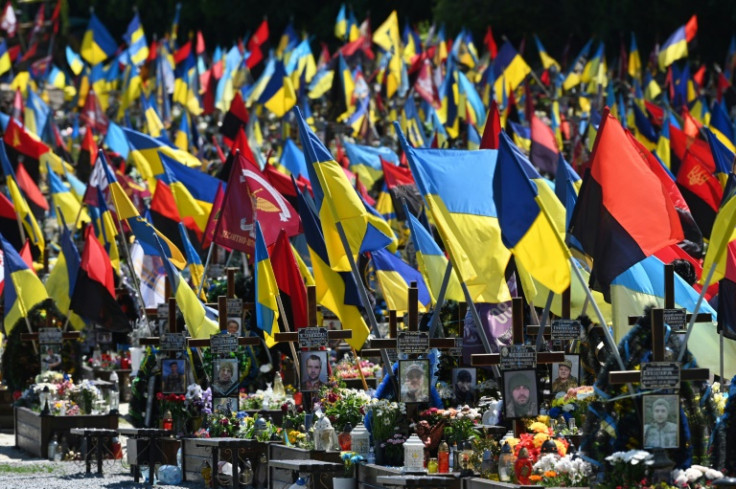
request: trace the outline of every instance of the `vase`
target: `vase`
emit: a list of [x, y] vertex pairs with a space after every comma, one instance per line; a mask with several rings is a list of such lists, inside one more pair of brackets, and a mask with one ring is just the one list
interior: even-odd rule
[[334, 477], [333, 480], [333, 489], [356, 489], [356, 479], [352, 477]]

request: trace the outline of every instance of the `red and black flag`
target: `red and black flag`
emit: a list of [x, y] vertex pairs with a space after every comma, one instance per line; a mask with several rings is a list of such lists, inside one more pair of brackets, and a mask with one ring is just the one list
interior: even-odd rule
[[93, 167], [97, 159], [99, 149], [95, 141], [93, 131], [91, 127], [87, 127], [81, 146], [77, 161], [76, 176], [84, 182], [88, 182]]
[[[276, 241], [270, 250], [271, 262], [283, 303], [286, 315], [292, 330], [308, 326], [308, 315], [306, 295], [307, 293], [303, 278], [300, 273], [286, 232], [282, 229], [279, 234]], [[279, 316], [279, 321], [283, 320]]]
[[109, 256], [95, 235], [93, 226], [88, 226], [85, 232], [85, 244], [77, 277], [71, 297], [70, 309], [86, 320], [100, 325], [106, 329], [115, 332], [129, 332], [131, 328], [127, 318], [116, 299], [113, 271]]
[[249, 115], [245, 104], [239, 91], [237, 91], [231, 103], [229, 110], [225, 115], [222, 124], [220, 128], [220, 132], [223, 136], [224, 141], [227, 146], [232, 146], [233, 142], [238, 134], [238, 131], [246, 126], [249, 120]]
[[570, 225], [570, 233], [582, 244], [584, 251], [594, 259], [589, 282], [594, 289], [607, 293], [611, 282], [620, 274], [635, 264], [666, 246], [683, 241], [683, 231], [674, 205], [669, 195], [658, 178], [643, 161], [636, 147], [631, 144], [619, 122], [605, 108], [602, 116], [592, 155], [591, 167], [586, 173]]

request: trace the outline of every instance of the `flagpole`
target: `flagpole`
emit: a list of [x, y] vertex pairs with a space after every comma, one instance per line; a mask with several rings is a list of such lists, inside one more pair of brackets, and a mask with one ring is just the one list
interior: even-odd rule
[[[715, 271], [716, 265], [722, 254], [722, 252], [718, 252], [709, 270], [706, 278], [691, 316], [684, 339], [682, 340], [682, 344], [677, 361], [681, 363], [683, 360], [687, 347], [687, 343], [692, 332], [697, 315]], [[721, 349], [721, 355], [723, 354]], [[723, 248], [725, 251], [725, 246]]]
[[[348, 241], [342, 225], [341, 221], [336, 219], [336, 227], [351, 267], [351, 274], [354, 281], [363, 305], [374, 335], [378, 338], [382, 338], [373, 309], [368, 298], [367, 292], [361, 279]], [[392, 381], [397, 398], [399, 394], [399, 386], [393, 371], [393, 365], [388, 356], [387, 350], [381, 348], [381, 358], [388, 371], [389, 376]], [[327, 199], [331, 200], [331, 196], [326, 196]], [[337, 215], [334, 211], [332, 215]], [[330, 203], [331, 206], [335, 204]]]
[[[286, 332], [291, 332], [288, 319], [285, 313], [281, 297], [280, 292], [275, 295], [277, 301], [278, 307]], [[301, 385], [300, 380], [300, 374], [299, 359], [293, 342], [289, 342], [289, 346], [293, 357], [295, 366], [297, 381], [297, 385]]]
[[120, 239], [123, 243], [129, 268], [139, 299], [139, 306], [143, 314], [142, 315], [143, 320], [144, 320], [148, 326], [148, 320], [145, 309], [143, 297], [137, 275], [131, 259], [129, 247], [124, 233], [121, 220], [117, 211], [117, 205], [115, 214], [120, 233], [121, 239]]
[[626, 370], [625, 366], [621, 357], [614, 339], [609, 329], [605, 319], [592, 294], [592, 292], [581, 273], [578, 269], [573, 258], [571, 256], [570, 259], [571, 267], [583, 287], [588, 298], [592, 306], [602, 328], [606, 339], [621, 370]]
[[540, 351], [543, 342], [544, 332], [550, 311], [554, 297], [554, 292], [550, 291], [547, 298], [547, 301], [544, 308], [541, 320], [539, 323], [539, 328], [536, 340], [536, 350]]
[[207, 272], [213, 252], [213, 250], [217, 245], [213, 242], [210, 247], [207, 256], [202, 276], [197, 292], [197, 297], [201, 294]]
[[434, 310], [429, 329], [430, 334], [430, 338], [432, 338], [439, 322], [440, 318], [440, 311], [444, 304], [446, 292], [451, 277], [452, 269], [452, 263], [448, 260], [440, 291]]

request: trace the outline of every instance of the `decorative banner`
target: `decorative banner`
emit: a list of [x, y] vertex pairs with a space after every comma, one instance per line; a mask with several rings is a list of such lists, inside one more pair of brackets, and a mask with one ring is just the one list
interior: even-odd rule
[[306, 327], [298, 330], [298, 336], [299, 348], [305, 348], [310, 349], [324, 347], [328, 346], [328, 329], [323, 327]]

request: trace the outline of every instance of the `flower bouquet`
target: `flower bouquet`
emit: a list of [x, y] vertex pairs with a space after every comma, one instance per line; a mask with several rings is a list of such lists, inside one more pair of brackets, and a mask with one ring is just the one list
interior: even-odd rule
[[364, 391], [360, 390], [339, 387], [337, 388], [328, 388], [323, 391], [319, 403], [325, 416], [326, 415], [337, 432], [342, 432], [348, 423], [354, 426], [361, 422], [365, 413], [365, 406], [370, 402], [370, 398]]
[[368, 405], [368, 409], [371, 414], [370, 430], [375, 444], [377, 445], [381, 442], [386, 441], [394, 435], [394, 430], [398, 425], [400, 420], [406, 416], [406, 407], [404, 403], [391, 402], [383, 399], [379, 400], [373, 399]]
[[547, 424], [549, 416], [539, 416], [536, 420], [531, 422], [527, 427], [527, 432], [521, 434], [519, 438], [508, 438], [507, 441], [514, 451], [517, 458], [522, 448], [526, 448], [531, 462], [535, 463], [539, 458], [542, 444], [549, 439], [553, 440], [557, 446], [558, 456], [563, 457], [566, 455], [569, 444], [566, 440], [559, 438], [554, 438], [554, 432]]
[[672, 478], [676, 486], [683, 489], [701, 489], [712, 486], [712, 481], [723, 478], [723, 473], [717, 470], [699, 465], [693, 465], [686, 470], [676, 469], [672, 472]]
[[357, 362], [355, 358], [348, 355], [338, 362], [334, 368], [333, 373], [338, 380], [347, 380], [360, 378], [360, 373], [358, 367], [362, 371], [363, 377], [367, 378], [375, 376], [376, 371], [381, 367], [367, 360], [362, 359]]
[[642, 450], [630, 450], [626, 452], [618, 451], [606, 457], [605, 459], [608, 465], [605, 479], [597, 486], [603, 489], [615, 489], [619, 487], [634, 487], [646, 485], [646, 462], [652, 459], [653, 455], [650, 452]]
[[560, 434], [566, 435], [577, 434], [570, 432], [568, 427], [571, 419], [575, 419], [575, 425], [579, 428], [584, 427], [585, 417], [590, 403], [596, 400], [595, 392], [592, 386], [579, 386], [581, 387], [570, 388], [566, 393], [558, 395], [551, 403], [551, 408], [549, 411], [549, 415], [552, 419], [559, 420], [561, 417], [564, 421], [564, 426], [560, 426]]
[[591, 464], [578, 457], [567, 455], [561, 458], [553, 454], [545, 454], [533, 466], [534, 473], [530, 476], [530, 481], [536, 484], [540, 484], [547, 487], [558, 487], [589, 486], [589, 479], [593, 473], [593, 469]]
[[383, 454], [383, 459], [384, 465], [393, 466], [402, 466], [404, 459], [404, 450], [403, 446], [407, 439], [407, 437], [400, 433], [396, 433], [386, 440], [381, 442], [379, 446]]
[[364, 457], [352, 451], [343, 451], [340, 456], [344, 466], [344, 477], [349, 478], [354, 477], [354, 469], [357, 464], [364, 460]]

